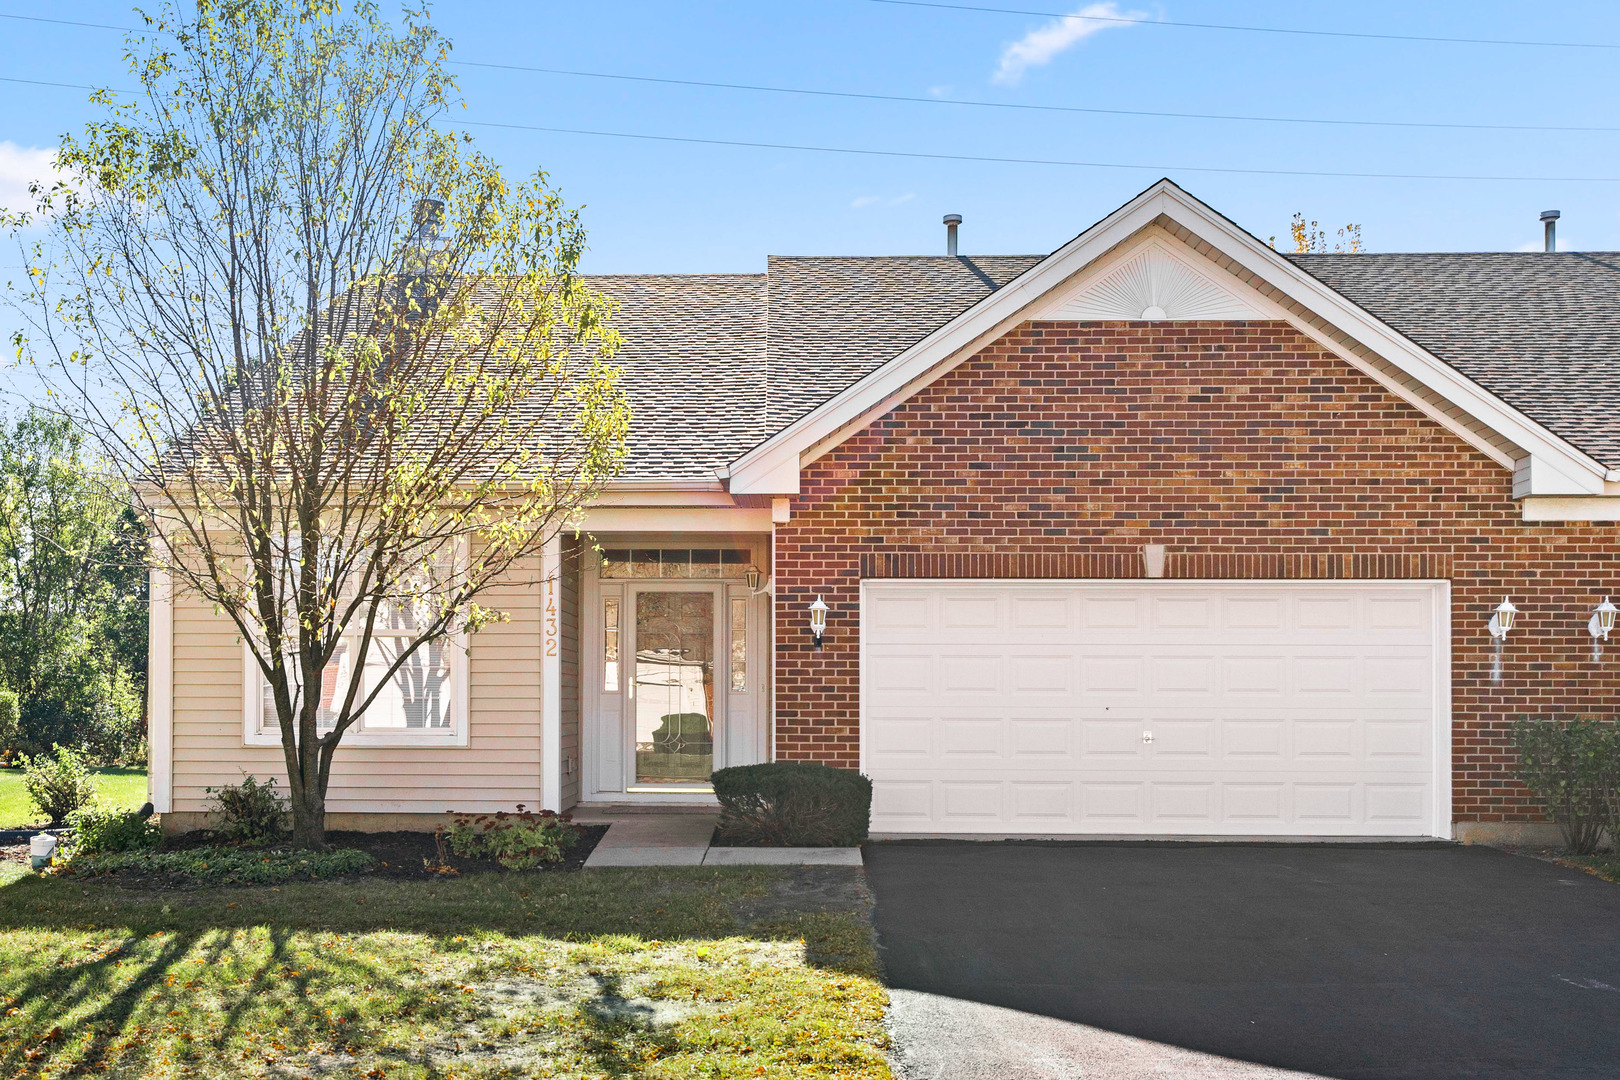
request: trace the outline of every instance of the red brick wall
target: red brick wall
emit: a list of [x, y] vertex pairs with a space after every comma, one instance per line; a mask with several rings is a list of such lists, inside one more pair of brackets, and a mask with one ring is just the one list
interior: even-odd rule
[[[1521, 523], [1508, 472], [1285, 324], [1027, 323], [805, 469], [791, 523], [777, 528], [777, 757], [858, 765], [858, 586], [861, 575], [1025, 577], [1139, 576], [1141, 545], [1160, 542], [1171, 547], [1170, 577], [1449, 577], [1453, 584], [1454, 817], [1460, 821], [1540, 820], [1511, 776], [1507, 728], [1516, 715], [1620, 712], [1620, 642], [1604, 665], [1594, 664], [1584, 622], [1603, 593], [1620, 593], [1620, 526]], [[1485, 620], [1505, 593], [1522, 611], [1508, 645], [1503, 682], [1492, 683]], [[824, 651], [811, 648], [805, 608], [817, 593], [832, 606]]]

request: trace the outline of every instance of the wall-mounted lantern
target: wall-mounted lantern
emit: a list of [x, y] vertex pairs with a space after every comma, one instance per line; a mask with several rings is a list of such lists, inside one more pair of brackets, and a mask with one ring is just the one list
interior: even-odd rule
[[770, 582], [762, 570], [752, 563], [745, 572], [745, 582], [752, 595], [757, 595], [771, 590]]
[[1593, 662], [1600, 661], [1602, 656], [1602, 643], [1607, 640], [1616, 623], [1616, 616], [1620, 611], [1606, 596], [1596, 608], [1588, 623], [1587, 629], [1593, 640]]
[[823, 640], [826, 629], [829, 607], [819, 595], [809, 607], [810, 627], [815, 646], [818, 650], [822, 648]]
[[1505, 639], [1512, 627], [1518, 610], [1507, 597], [1494, 611], [1488, 624], [1488, 630], [1495, 644], [1492, 667], [1492, 682], [1501, 682], [1503, 675], [1503, 655]]
[[1488, 629], [1492, 638], [1500, 641], [1505, 638], [1512, 628], [1518, 609], [1505, 597], [1501, 604], [1497, 606], [1488, 624]]

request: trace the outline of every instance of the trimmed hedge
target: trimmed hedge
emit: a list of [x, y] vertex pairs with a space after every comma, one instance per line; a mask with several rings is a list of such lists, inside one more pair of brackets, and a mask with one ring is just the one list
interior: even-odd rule
[[799, 847], [854, 847], [865, 841], [869, 832], [872, 786], [870, 779], [860, 773], [812, 763], [779, 762], [721, 769], [712, 774], [712, 784], [722, 810], [718, 828], [721, 838], [744, 845]]

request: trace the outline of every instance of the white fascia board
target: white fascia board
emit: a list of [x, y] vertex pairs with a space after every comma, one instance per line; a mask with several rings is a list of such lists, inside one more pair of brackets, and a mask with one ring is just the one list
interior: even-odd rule
[[589, 505], [593, 507], [633, 506], [733, 507], [735, 502], [719, 481], [623, 481], [606, 484]]
[[589, 534], [623, 533], [769, 533], [772, 528], [771, 510], [768, 506], [754, 507], [627, 506], [594, 506], [586, 509], [580, 529]]
[[1529, 522], [1620, 522], [1620, 496], [1562, 496], [1530, 495], [1520, 501], [1522, 520]]
[[[799, 455], [825, 444], [869, 414], [892, 408], [929, 380], [930, 372], [977, 351], [1022, 321], [1028, 307], [1163, 215], [1407, 374], [1449, 400], [1484, 427], [1497, 432], [1537, 458], [1535, 494], [1600, 494], [1608, 469], [1300, 269], [1167, 180], [1160, 182], [1013, 280], [731, 464], [731, 491], [736, 494], [796, 494]], [[795, 474], [787, 490], [789, 469]]]

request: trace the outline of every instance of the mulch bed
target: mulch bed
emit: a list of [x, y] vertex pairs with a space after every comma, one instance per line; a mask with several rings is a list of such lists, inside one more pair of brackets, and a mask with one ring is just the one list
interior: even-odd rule
[[[354, 832], [327, 832], [329, 846], [363, 850], [378, 860], [377, 866], [366, 872], [367, 876], [397, 879], [422, 880], [441, 876], [438, 872], [427, 869], [427, 863], [439, 864], [440, 853], [433, 833], [401, 832], [376, 833]], [[567, 852], [562, 862], [542, 865], [535, 871], [510, 871], [492, 860], [459, 858], [445, 848], [443, 864], [455, 870], [457, 874], [494, 873], [564, 872], [580, 869], [609, 827], [605, 825], [577, 825], [577, 842]]]
[[[440, 872], [428, 869], [428, 864], [440, 865], [440, 850], [433, 833], [414, 831], [377, 832], [327, 831], [326, 836], [328, 847], [359, 849], [377, 860], [377, 866], [364, 872], [363, 876], [407, 880], [425, 880], [442, 876]], [[451, 853], [446, 844], [443, 863], [459, 875], [490, 873], [566, 872], [580, 869], [607, 830], [607, 825], [576, 825], [578, 838], [562, 862], [544, 865], [533, 871], [511, 871], [492, 860], [462, 858]], [[205, 829], [166, 837], [162, 850], [184, 850], [222, 843], [216, 834]]]
[[[430, 880], [444, 877], [446, 872], [428, 866], [447, 866], [457, 876], [480, 874], [513, 874], [579, 871], [609, 827], [605, 825], [576, 825], [577, 839], [562, 861], [525, 871], [511, 871], [492, 860], [459, 858], [445, 848], [443, 861], [433, 832], [370, 832], [330, 831], [325, 835], [330, 848], [350, 848], [365, 851], [378, 861], [374, 867], [359, 873], [325, 879], [333, 881], [352, 881], [380, 878], [399, 880]], [[166, 889], [212, 887], [180, 875], [143, 873], [127, 870], [105, 875], [103, 879], [146, 889]], [[166, 837], [161, 850], [176, 851], [223, 844], [218, 835], [206, 829]], [[28, 849], [25, 844], [14, 853], [25, 861]], [[9, 860], [13, 851], [0, 848], [0, 857]]]

